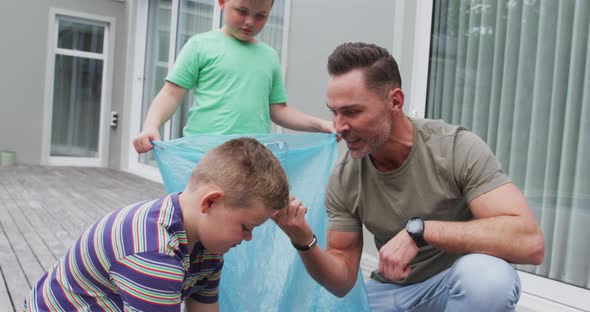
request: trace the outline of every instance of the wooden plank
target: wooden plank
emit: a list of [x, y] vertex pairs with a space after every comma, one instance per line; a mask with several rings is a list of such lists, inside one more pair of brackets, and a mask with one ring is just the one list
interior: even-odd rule
[[23, 234], [19, 229], [15, 219], [10, 211], [16, 209], [16, 203], [3, 199], [0, 203], [0, 222], [5, 232], [11, 234], [6, 236], [9, 247], [15, 255], [17, 264], [6, 268], [2, 265], [2, 270], [6, 273], [6, 269], [13, 270], [21, 270], [26, 278], [26, 283], [21, 283], [17, 285], [18, 289], [11, 290], [11, 296], [15, 304], [22, 304], [26, 294], [37, 281], [45, 272], [38, 260], [33, 254]]
[[92, 223], [109, 212], [135, 202], [164, 196], [165, 192], [163, 185], [126, 173], [110, 169], [92, 168], [25, 166], [15, 166], [7, 168], [0, 167], [0, 251], [0, 311], [19, 311], [30, 288], [57, 259], [61, 258], [83, 231]]
[[[7, 287], [8, 282], [5, 278], [2, 268], [2, 260], [0, 257], [0, 312], [14, 312], [13, 304]], [[7, 198], [8, 194], [5, 189], [3, 185], [0, 185], [0, 199]], [[4, 233], [0, 224], [0, 248], [4, 247], [1, 244], [2, 240], [6, 240]], [[9, 252], [1, 248], [3, 254]]]
[[14, 312], [13, 304], [9, 295], [7, 287], [7, 282], [4, 278], [4, 275], [2, 270], [0, 267], [0, 312]]
[[0, 222], [0, 250], [3, 250], [0, 254], [0, 268], [3, 274], [3, 278], [7, 283], [7, 290], [11, 299], [10, 306], [15, 310], [19, 311], [22, 309], [23, 301], [30, 289], [30, 286], [22, 269], [17, 259], [17, 257], [8, 240], [6, 231]]
[[[3, 213], [2, 225], [5, 231], [11, 234], [7, 237], [21, 267], [25, 273], [29, 285], [33, 285], [42, 276], [45, 271], [30, 248], [31, 242], [26, 240], [31, 237], [30, 230], [23, 222], [24, 220], [18, 216], [19, 212], [19, 208], [15, 202], [7, 201], [3, 199], [3, 208], [0, 208], [0, 213]], [[25, 232], [20, 229], [26, 227]]]
[[[26, 201], [31, 208], [29, 211], [29, 218], [35, 220], [35, 224], [45, 232], [52, 233], [47, 236], [48, 246], [52, 247], [49, 249], [54, 251], [56, 257], [61, 257], [71, 245], [74, 238], [62, 224], [64, 218], [62, 214], [53, 211], [46, 205], [41, 205], [41, 202], [32, 198], [32, 194], [40, 195], [46, 201], [53, 200], [46, 195], [46, 190], [40, 187], [32, 186], [28, 188], [23, 187], [16, 179], [15, 176], [9, 175], [2, 180], [0, 184], [4, 184], [4, 188], [9, 187], [11, 190], [9, 198], [13, 197], [18, 201]], [[19, 177], [27, 176], [32, 177], [29, 172], [24, 171]]]
[[[58, 257], [50, 251], [58, 245], [52, 242], [55, 240], [52, 233], [31, 209], [24, 200], [18, 200], [15, 205], [7, 205], [9, 211], [23, 236], [33, 255], [37, 260], [44, 272], [51, 267]], [[32, 284], [36, 281], [29, 280]]]
[[91, 219], [83, 213], [82, 207], [74, 207], [67, 195], [61, 190], [68, 187], [62, 182], [69, 179], [66, 177], [53, 176], [50, 171], [49, 174], [45, 173], [35, 179], [40, 180], [34, 183], [34, 179], [30, 178], [28, 184], [25, 180], [26, 172], [21, 175], [21, 183], [15, 183], [14, 187], [16, 196], [21, 196], [21, 194], [26, 194], [24, 190], [36, 190], [28, 195], [42, 203], [42, 209], [37, 211], [43, 215], [43, 219], [52, 224], [58, 231], [58, 236], [66, 248], [69, 248], [75, 240], [82, 232]]

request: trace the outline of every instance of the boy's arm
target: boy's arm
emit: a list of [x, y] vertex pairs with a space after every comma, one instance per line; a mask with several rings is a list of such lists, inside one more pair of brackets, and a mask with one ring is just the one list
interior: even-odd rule
[[209, 304], [201, 303], [190, 298], [185, 299], [186, 308], [186, 312], [218, 312], [219, 310], [219, 303], [217, 302]]
[[143, 129], [139, 135], [135, 138], [133, 143], [135, 148], [138, 153], [143, 153], [152, 149], [151, 141], [156, 140], [161, 140], [160, 136], [159, 129], [163, 123], [170, 119], [185, 96], [188, 90], [178, 85], [167, 81], [154, 99], [149, 109], [148, 113], [144, 122]]
[[336, 133], [332, 121], [325, 120], [306, 114], [295, 109], [284, 103], [270, 104], [270, 116], [272, 121], [278, 125], [286, 128], [299, 131], [315, 132]]

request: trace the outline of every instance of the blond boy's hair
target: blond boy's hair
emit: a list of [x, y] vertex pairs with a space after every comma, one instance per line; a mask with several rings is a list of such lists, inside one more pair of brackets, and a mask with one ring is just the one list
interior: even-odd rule
[[206, 183], [212, 183], [223, 190], [225, 203], [233, 207], [247, 207], [251, 205], [253, 200], [260, 200], [268, 208], [277, 210], [286, 207], [289, 201], [289, 188], [287, 176], [278, 159], [263, 144], [252, 138], [240, 138], [230, 140], [214, 148], [205, 154], [193, 172], [188, 185], [189, 190], [193, 191], [200, 185]]

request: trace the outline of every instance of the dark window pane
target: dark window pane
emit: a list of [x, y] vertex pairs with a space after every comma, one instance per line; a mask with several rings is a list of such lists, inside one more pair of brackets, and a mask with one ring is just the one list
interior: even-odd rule
[[59, 23], [58, 44], [58, 48], [74, 50], [97, 53], [103, 53], [104, 31], [104, 27], [96, 25], [88, 24], [67, 20], [60, 20]]

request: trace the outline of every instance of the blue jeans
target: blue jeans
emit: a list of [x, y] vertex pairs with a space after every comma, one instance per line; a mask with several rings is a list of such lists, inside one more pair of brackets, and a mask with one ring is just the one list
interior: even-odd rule
[[484, 254], [468, 254], [458, 259], [452, 267], [422, 282], [406, 286], [382, 283], [369, 279], [366, 284], [370, 304], [373, 311], [388, 311], [392, 312], [403, 311], [419, 312], [424, 311], [450, 311], [454, 312], [473, 311], [514, 311], [520, 296], [520, 280], [515, 269], [504, 260]]

